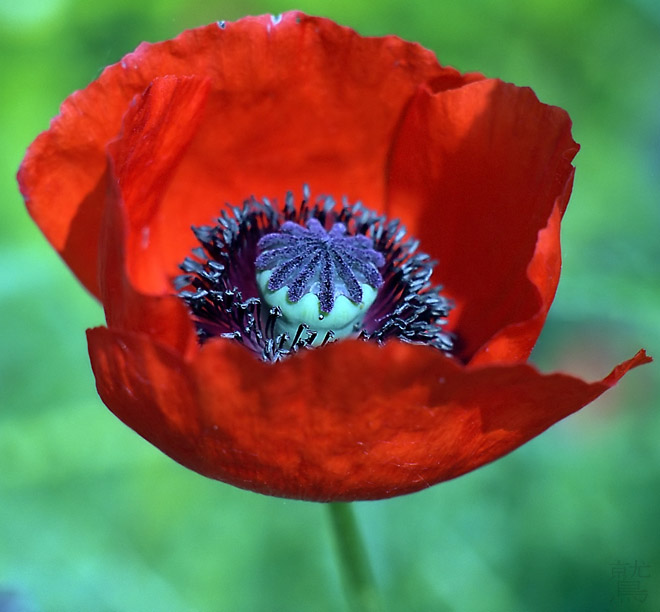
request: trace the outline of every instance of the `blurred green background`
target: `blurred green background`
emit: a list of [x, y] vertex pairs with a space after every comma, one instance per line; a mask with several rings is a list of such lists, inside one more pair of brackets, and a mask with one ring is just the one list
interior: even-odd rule
[[[61, 101], [143, 40], [158, 41], [205, 22], [293, 8], [327, 16], [369, 35], [398, 34], [435, 50], [441, 63], [534, 87], [541, 100], [567, 108], [573, 118], [575, 138], [581, 143], [574, 194], [563, 225], [564, 269], [558, 296], [533, 359], [544, 371], [565, 370], [594, 380], [641, 347], [660, 358], [660, 5], [654, 0], [523, 0], [444, 2], [302, 0], [294, 6], [283, 1], [146, 0], [140, 6], [132, 0], [0, 0], [0, 135], [0, 195], [2, 203], [0, 247], [0, 612], [70, 612], [343, 611], [345, 607], [324, 506], [263, 497], [205, 479], [173, 463], [114, 418], [96, 397], [83, 331], [103, 321], [99, 307], [83, 292], [25, 214], [13, 177], [26, 147], [56, 113]], [[617, 389], [503, 460], [461, 478], [403, 498], [356, 505], [378, 579], [390, 611], [458, 611], [481, 612], [660, 610], [660, 376], [654, 363], [629, 374]], [[617, 563], [628, 564], [632, 596], [624, 597]], [[646, 569], [632, 577], [635, 562]]]

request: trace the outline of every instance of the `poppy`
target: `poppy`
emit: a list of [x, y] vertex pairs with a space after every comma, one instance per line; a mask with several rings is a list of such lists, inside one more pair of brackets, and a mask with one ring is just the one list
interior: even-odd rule
[[560, 273], [559, 229], [572, 187], [576, 146], [566, 111], [540, 103], [532, 90], [441, 66], [430, 51], [395, 37], [365, 38], [328, 20], [292, 12], [210, 24], [157, 44], [143, 44], [63, 103], [60, 113], [30, 147], [17, 176], [30, 214], [84, 286], [102, 302], [108, 326], [88, 330], [89, 352], [100, 398], [122, 421], [175, 460], [200, 474], [264, 494], [318, 501], [374, 499], [409, 493], [461, 475], [508, 453], [608, 390], [630, 369], [651, 360], [641, 351], [602, 380], [591, 384], [565, 374], [541, 374], [527, 362], [553, 300]]

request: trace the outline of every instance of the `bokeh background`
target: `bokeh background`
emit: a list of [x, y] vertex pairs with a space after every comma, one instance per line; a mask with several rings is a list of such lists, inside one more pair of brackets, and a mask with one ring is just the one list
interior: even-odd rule
[[[369, 35], [396, 34], [434, 49], [442, 63], [533, 87], [543, 101], [565, 107], [573, 117], [575, 138], [581, 143], [574, 194], [563, 224], [564, 269], [558, 295], [533, 358], [543, 371], [564, 370], [595, 380], [642, 347], [660, 357], [660, 4], [653, 0], [522, 0], [443, 2], [316, 0], [285, 1], [117, 0], [0, 0], [0, 267], [0, 612], [73, 612], [340, 611], [346, 609], [324, 505], [267, 498], [204, 479], [169, 460], [114, 418], [97, 399], [87, 357], [84, 329], [103, 322], [100, 309], [78, 285], [29, 220], [13, 179], [25, 148], [57, 112], [59, 103], [143, 40], [158, 41], [205, 22], [294, 8], [326, 16]], [[356, 508], [388, 610], [482, 612], [660, 610], [660, 378], [657, 364], [631, 372], [618, 388], [503, 460], [453, 481], [401, 499], [357, 504]]]

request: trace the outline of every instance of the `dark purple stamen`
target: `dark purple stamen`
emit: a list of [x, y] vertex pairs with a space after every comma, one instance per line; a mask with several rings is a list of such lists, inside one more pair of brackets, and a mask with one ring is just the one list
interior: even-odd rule
[[363, 295], [360, 283], [365, 283], [377, 289], [384, 283], [378, 268], [385, 266], [385, 257], [373, 248], [373, 241], [365, 235], [348, 236], [345, 224], [336, 221], [328, 232], [317, 218], [312, 217], [306, 221], [306, 228], [294, 222], [286, 221], [277, 232], [264, 235], [258, 242], [260, 253], [255, 262], [258, 271], [273, 270], [267, 286], [269, 290], [275, 291], [288, 286], [287, 297], [292, 302], [296, 302], [309, 292], [318, 296], [322, 312], [331, 313], [336, 296], [343, 295], [356, 304], [362, 303]]
[[[192, 229], [200, 244], [179, 266], [183, 272], [174, 282], [178, 294], [188, 305], [201, 344], [212, 338], [225, 338], [240, 343], [264, 361], [274, 363], [304, 349], [322, 345], [333, 340], [333, 331], [328, 331], [319, 345], [317, 331], [302, 323], [293, 335], [278, 331], [278, 323], [284, 315], [279, 307], [270, 307], [262, 300], [256, 277], [255, 262], [258, 258], [267, 270], [284, 264], [283, 275], [289, 290], [308, 263], [318, 274], [318, 287], [310, 287], [325, 305], [337, 297], [335, 289], [342, 286], [348, 296], [351, 279], [379, 288], [375, 301], [367, 310], [356, 334], [361, 339], [381, 344], [394, 340], [430, 346], [446, 353], [452, 351], [458, 339], [444, 329], [451, 304], [431, 278], [436, 263], [426, 254], [418, 250], [419, 242], [409, 236], [399, 221], [386, 219], [356, 203], [351, 204], [345, 199], [340, 206], [330, 196], [321, 196], [311, 203], [309, 191], [305, 186], [302, 201], [297, 205], [292, 193], [288, 193], [282, 207], [276, 207], [267, 200], [247, 199], [241, 207], [225, 207], [213, 226], [199, 226]], [[307, 240], [340, 242], [340, 249], [332, 248], [325, 265], [300, 258], [299, 241], [292, 240], [291, 236]], [[352, 276], [342, 279], [340, 271], [350, 268]], [[294, 294], [304, 290], [295, 285]], [[306, 275], [299, 282], [304, 288]], [[293, 260], [295, 265], [284, 265]]]

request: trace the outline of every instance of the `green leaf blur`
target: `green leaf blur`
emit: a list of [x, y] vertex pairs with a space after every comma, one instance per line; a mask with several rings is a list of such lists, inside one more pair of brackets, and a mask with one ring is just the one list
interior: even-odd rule
[[[435, 50], [441, 63], [533, 87], [541, 100], [567, 108], [573, 119], [575, 137], [581, 144], [574, 193], [563, 227], [564, 269], [558, 295], [533, 359], [544, 371], [563, 370], [596, 379], [641, 347], [660, 357], [660, 10], [653, 0], [523, 0], [443, 2], [301, 0], [296, 6], [277, 1], [123, 0], [88, 3], [78, 0], [2, 0], [0, 7], [0, 135], [0, 195], [3, 212], [0, 235], [0, 612], [71, 612], [342, 611], [345, 607], [324, 506], [263, 497], [205, 479], [172, 462], [113, 417], [98, 399], [87, 357], [84, 329], [102, 323], [101, 309], [85, 294], [27, 217], [13, 177], [26, 147], [56, 113], [62, 100], [143, 41], [170, 38], [184, 29], [220, 19], [295, 8], [332, 18], [367, 35], [397, 34]], [[463, 477], [409, 497], [357, 505], [377, 577], [390, 611], [557, 612], [660, 609], [660, 424], [658, 367], [653, 365], [632, 372], [616, 390], [503, 460]], [[647, 599], [620, 597], [616, 563], [647, 564], [649, 576], [638, 579]]]

